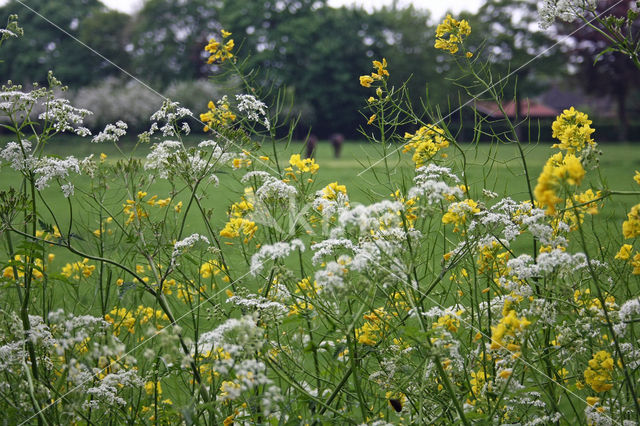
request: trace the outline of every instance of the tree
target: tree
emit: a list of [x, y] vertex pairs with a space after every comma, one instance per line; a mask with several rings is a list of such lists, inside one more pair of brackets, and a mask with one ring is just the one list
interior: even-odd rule
[[[131, 16], [120, 12], [108, 10], [110, 11], [99, 11], [83, 19], [79, 35], [80, 40], [98, 51], [111, 62], [124, 69], [129, 69], [131, 59], [130, 50], [132, 47], [130, 43], [131, 20]], [[115, 66], [105, 60], [101, 60], [92, 71], [96, 79], [111, 76], [117, 76], [121, 73]]]
[[[637, 88], [640, 84], [640, 69], [629, 56], [613, 49], [609, 49], [611, 42], [607, 37], [601, 22], [594, 21], [592, 25], [575, 24], [571, 25], [557, 25], [559, 31], [572, 34], [572, 38], [574, 47], [571, 51], [571, 62], [578, 70], [577, 76], [586, 92], [600, 96], [612, 96], [615, 102], [618, 125], [618, 138], [623, 141], [629, 140], [629, 121], [627, 112], [630, 98], [634, 93], [638, 94]], [[615, 18], [624, 18], [636, 2], [631, 0], [615, 1], [600, 1], [593, 12], [599, 16], [609, 16]], [[632, 19], [627, 28], [622, 28], [623, 33], [636, 43], [635, 61], [637, 61], [637, 53], [640, 37], [640, 20]], [[613, 24], [612, 18], [603, 18]], [[588, 14], [585, 18], [590, 19], [592, 15]]]
[[197, 79], [209, 75], [203, 50], [209, 38], [219, 30], [218, 15], [219, 2], [213, 2], [205, 0], [147, 0], [135, 18], [132, 33], [134, 72], [147, 81], [165, 86], [173, 81]]
[[[0, 8], [0, 21], [5, 22], [10, 14], [19, 14], [20, 24], [24, 29], [26, 36], [6, 45], [4, 49], [4, 62], [0, 64], [0, 74], [3, 78], [25, 83], [38, 82], [45, 82], [48, 70], [53, 70], [56, 76], [67, 84], [84, 85], [94, 80], [96, 76], [92, 72], [102, 61], [89, 51], [83, 45], [14, 0]], [[79, 37], [85, 19], [105, 9], [98, 0], [31, 0], [29, 6], [41, 15], [75, 37]]]

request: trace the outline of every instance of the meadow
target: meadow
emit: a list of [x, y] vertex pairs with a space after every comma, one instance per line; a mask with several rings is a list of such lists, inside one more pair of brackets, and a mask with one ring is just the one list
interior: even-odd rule
[[[210, 62], [237, 74], [245, 92], [213, 100], [198, 114], [167, 98], [135, 141], [122, 120], [92, 133], [82, 125], [87, 112], [56, 96], [61, 83], [50, 74], [49, 85], [26, 93], [17, 85], [0, 91], [0, 108], [8, 118], [4, 127], [15, 134], [1, 141], [0, 198], [0, 314], [0, 411], [11, 424], [267, 424], [271, 425], [344, 424], [383, 426], [398, 424], [636, 424], [640, 422], [638, 326], [640, 315], [640, 159], [633, 144], [598, 145], [597, 121], [573, 107], [563, 110], [551, 125], [554, 141], [533, 144], [521, 139], [516, 123], [504, 112], [507, 132], [493, 133], [495, 144], [463, 144], [430, 107], [416, 114], [406, 89], [388, 83], [394, 66], [380, 57], [354, 82], [371, 92], [363, 102], [363, 141], [344, 143], [341, 159], [333, 158], [330, 144], [321, 140], [314, 158], [304, 158], [302, 143], [279, 138], [282, 108], [266, 105], [236, 60], [232, 34], [222, 29], [205, 48]], [[448, 15], [436, 30], [435, 44], [502, 106], [490, 69], [464, 43], [472, 28]], [[491, 131], [478, 112], [475, 134]], [[15, 19], [2, 35], [19, 33]], [[206, 135], [192, 134], [194, 118]], [[43, 112], [30, 118], [36, 104]]]

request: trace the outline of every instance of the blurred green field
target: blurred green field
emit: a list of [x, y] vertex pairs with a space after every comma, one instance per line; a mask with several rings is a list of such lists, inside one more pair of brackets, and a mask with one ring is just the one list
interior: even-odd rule
[[[319, 141], [315, 158], [320, 167], [317, 177], [317, 190], [331, 182], [337, 181], [347, 186], [352, 202], [367, 203], [388, 196], [391, 190], [410, 185], [413, 167], [409, 154], [402, 154], [400, 145], [389, 148], [387, 159], [382, 162], [383, 152], [381, 146], [372, 143], [346, 142], [343, 146], [341, 158], [336, 159], [333, 155], [333, 149], [328, 141]], [[466, 159], [466, 176], [472, 198], [480, 196], [484, 188], [502, 195], [507, 194], [518, 201], [528, 199], [527, 183], [517, 148], [513, 145], [463, 144], [464, 156], [453, 147], [448, 148], [448, 162], [456, 174], [462, 177], [463, 164]], [[586, 189], [590, 184], [594, 189], [634, 190], [638, 188], [633, 179], [634, 170], [640, 170], [640, 152], [636, 146], [629, 144], [600, 145], [602, 153], [599, 170], [589, 171], [582, 187]], [[245, 170], [229, 174], [219, 174], [220, 186], [208, 188], [203, 204], [208, 208], [214, 209], [214, 220], [218, 226], [225, 220], [227, 207], [240, 196], [242, 189], [239, 179]], [[78, 138], [61, 139], [47, 147], [47, 153], [62, 156], [73, 155], [79, 158], [92, 154], [98, 156], [103, 152], [108, 155], [107, 161], [116, 162], [122, 155], [111, 145], [97, 145]], [[535, 186], [537, 178], [547, 158], [556, 151], [551, 144], [541, 144], [525, 146], [526, 156], [532, 188]], [[627, 208], [638, 201], [632, 197], [617, 197], [607, 201], [609, 220], [622, 221]], [[304, 153], [304, 144], [292, 143], [287, 148], [284, 144], [277, 147], [280, 164], [285, 166], [290, 154]], [[20, 185], [21, 177], [6, 166], [0, 172], [0, 189]], [[64, 217], [66, 205], [59, 189], [54, 185], [43, 192], [47, 198], [56, 200], [65, 205], [52, 207]], [[148, 191], [161, 197], [167, 196], [171, 186], [165, 181], [158, 181], [149, 186]], [[149, 146], [139, 146], [134, 155], [142, 160], [149, 150]], [[270, 145], [255, 154], [273, 157]], [[129, 154], [135, 145], [129, 143], [121, 146], [125, 154]], [[390, 181], [386, 176], [385, 170], [387, 166], [391, 172]], [[192, 138], [185, 143], [197, 142], [201, 139]], [[75, 185], [82, 189], [82, 180]]]

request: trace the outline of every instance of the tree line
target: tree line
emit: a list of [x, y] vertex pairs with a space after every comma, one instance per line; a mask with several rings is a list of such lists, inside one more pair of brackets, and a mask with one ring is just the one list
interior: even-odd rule
[[[384, 7], [371, 12], [360, 8], [332, 8], [323, 0], [146, 0], [138, 12], [130, 15], [108, 9], [97, 0], [30, 0], [27, 8], [13, 0], [0, 9], [0, 19], [6, 20], [9, 14], [18, 13], [26, 37], [7, 43], [0, 69], [0, 77], [25, 83], [42, 81], [50, 69], [64, 82], [75, 88], [95, 85], [109, 78], [124, 78], [123, 69], [160, 92], [176, 82], [204, 79], [221, 71], [208, 64], [203, 50], [209, 39], [222, 29], [232, 32], [244, 68], [257, 70], [254, 81], [268, 94], [283, 93], [301, 116], [301, 123], [322, 137], [338, 131], [352, 137], [366, 120], [359, 111], [368, 92], [358, 85], [358, 76], [367, 72], [373, 59], [386, 58], [391, 72], [391, 82], [398, 87], [405, 82], [413, 104], [418, 110], [427, 101], [445, 115], [473, 97], [482, 98], [482, 87], [473, 93], [461, 91], [459, 82], [471, 82], [474, 77], [465, 74], [447, 59], [447, 54], [434, 48], [434, 34], [439, 18], [414, 7]], [[593, 67], [599, 41], [596, 34], [583, 31], [566, 38], [574, 29], [569, 25], [557, 25], [545, 31], [535, 31], [538, 2], [529, 0], [489, 0], [475, 13], [464, 12], [457, 17], [468, 20], [473, 30], [468, 42], [478, 59], [490, 64], [494, 81], [508, 100], [538, 95], [552, 85], [582, 88], [593, 93], [609, 93], [615, 100], [620, 136], [626, 137], [632, 117], [638, 106], [637, 73], [628, 72], [625, 60], [612, 52], [598, 58], [598, 65]], [[463, 110], [450, 118], [454, 121], [467, 112]], [[613, 73], [624, 78], [602, 78]], [[87, 45], [101, 54], [88, 51]]]

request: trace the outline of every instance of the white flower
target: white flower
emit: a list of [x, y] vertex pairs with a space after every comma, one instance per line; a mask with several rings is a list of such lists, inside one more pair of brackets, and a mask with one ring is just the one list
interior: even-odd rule
[[589, 10], [593, 9], [597, 4], [597, 0], [544, 0], [539, 9], [539, 24], [540, 28], [545, 29], [551, 26], [556, 19], [558, 18], [566, 22], [572, 22]]
[[79, 127], [83, 122], [85, 117], [92, 114], [92, 112], [88, 110], [71, 106], [69, 100], [62, 98], [56, 98], [48, 101], [46, 105], [46, 110], [37, 117], [42, 120], [46, 120], [53, 123], [54, 129], [58, 132], [75, 131], [82, 136], [83, 134], [85, 135], [88, 130], [81, 127], [77, 129], [73, 126]]
[[126, 131], [128, 127], [126, 123], [120, 120], [113, 124], [107, 124], [104, 130], [94, 137], [91, 141], [94, 143], [113, 142], [113, 143], [117, 142], [122, 136], [126, 135]]
[[287, 200], [297, 194], [296, 188], [272, 176], [264, 177], [264, 183], [256, 190], [255, 194], [258, 199], [264, 202], [271, 200]]
[[67, 198], [68, 198], [73, 195], [74, 195], [74, 185], [70, 182], [68, 183], [60, 186], [63, 192], [63, 195]]
[[71, 171], [76, 173], [80, 173], [80, 169], [78, 160], [75, 157], [71, 156], [64, 159], [60, 159], [51, 157], [43, 157], [36, 162], [33, 170], [35, 174], [40, 176], [36, 180], [35, 185], [38, 190], [41, 190], [48, 186], [49, 182], [54, 179], [59, 178], [66, 179]]
[[171, 264], [175, 265], [178, 257], [186, 250], [196, 245], [197, 243], [202, 242], [210, 246], [210, 240], [205, 236], [195, 233], [175, 243], [174, 246], [171, 260]]
[[261, 272], [264, 266], [264, 262], [268, 260], [273, 260], [273, 261], [287, 257], [291, 252], [297, 248], [301, 251], [305, 251], [305, 247], [301, 240], [295, 239], [289, 243], [285, 242], [279, 242], [272, 245], [264, 245], [260, 248], [259, 252], [254, 254], [251, 259], [250, 273], [254, 276]]
[[31, 153], [31, 143], [27, 140], [21, 140], [20, 144], [16, 142], [9, 142], [5, 148], [0, 153], [0, 157], [10, 163], [10, 167], [21, 172], [29, 170], [33, 167], [35, 160]]
[[235, 96], [238, 101], [238, 110], [245, 113], [248, 119], [255, 122], [263, 124], [268, 131], [270, 128], [270, 123], [267, 117], [267, 108], [265, 104], [252, 95], [246, 94], [240, 94]]
[[419, 196], [425, 198], [430, 205], [444, 200], [453, 196], [460, 198], [463, 196], [462, 190], [456, 186], [446, 183], [446, 180], [449, 180], [455, 184], [459, 182], [458, 176], [452, 174], [449, 168], [438, 166], [434, 164], [430, 164], [416, 169], [416, 175], [414, 178], [415, 186], [408, 191], [408, 197], [413, 198]]

